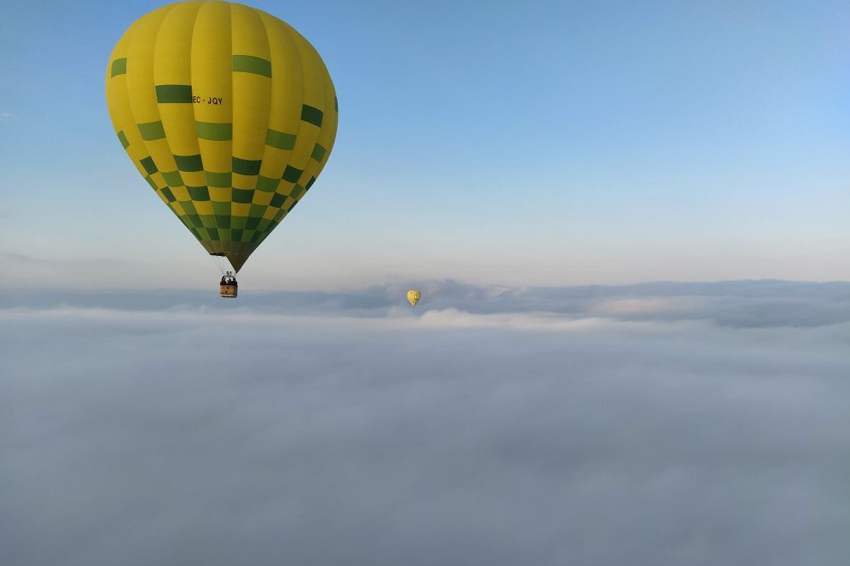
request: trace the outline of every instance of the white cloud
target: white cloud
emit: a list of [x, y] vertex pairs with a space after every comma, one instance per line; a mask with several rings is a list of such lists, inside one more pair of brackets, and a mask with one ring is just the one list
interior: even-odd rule
[[87, 321], [100, 324], [113, 324], [134, 328], [159, 328], [162, 332], [204, 326], [225, 328], [252, 327], [281, 327], [297, 326], [303, 329], [333, 329], [337, 331], [400, 332], [414, 333], [423, 330], [488, 329], [525, 332], [604, 333], [616, 328], [619, 332], [656, 332], [660, 330], [658, 323], [622, 321], [593, 317], [572, 317], [550, 313], [512, 313], [478, 314], [451, 308], [443, 310], [422, 310], [414, 315], [406, 307], [392, 307], [386, 317], [372, 317], [289, 314], [277, 312], [264, 313], [242, 308], [220, 311], [204, 307], [178, 306], [162, 311], [129, 311], [104, 308], [86, 308], [63, 306], [47, 309], [20, 308], [0, 309], [0, 321], [12, 325], [63, 324], [74, 321]]
[[652, 331], [657, 325], [646, 323], [613, 320], [591, 316], [581, 316], [577, 317], [545, 312], [529, 313], [507, 313], [477, 314], [451, 308], [443, 310], [426, 310], [417, 321], [416, 327], [440, 329], [458, 328], [475, 329], [498, 329], [519, 331], [583, 333], [606, 332], [616, 326], [620, 331], [631, 330]]
[[[199, 291], [150, 290], [144, 291], [89, 290], [79, 291], [65, 289], [34, 291], [7, 288], [0, 296], [0, 306], [28, 306], [36, 309], [66, 304], [122, 310], [159, 311], [179, 307], [187, 310], [198, 309], [210, 315], [237, 312], [241, 314], [402, 319], [393, 323], [417, 328], [422, 325], [487, 326], [518, 326], [556, 328], [590, 318], [634, 322], [700, 322], [740, 328], [777, 327], [814, 327], [850, 323], [850, 282], [808, 283], [776, 281], [754, 281], [703, 283], [648, 283], [639, 285], [509, 289], [468, 285], [452, 281], [421, 281], [371, 287], [363, 290], [258, 292], [246, 287], [235, 302], [222, 302], [210, 288]], [[65, 262], [63, 270], [84, 269], [94, 275], [110, 268], [107, 261]], [[405, 301], [406, 290], [411, 287], [423, 289], [423, 299], [414, 310]], [[37, 266], [51, 263], [27, 258], [16, 258], [16, 264]]]
[[654, 297], [650, 298], [622, 298], [602, 300], [592, 305], [588, 311], [606, 315], [614, 315], [646, 313], [672, 313], [692, 310], [703, 305], [694, 298], [677, 298]]
[[[107, 295], [39, 298], [43, 306], [5, 303], [0, 312], [0, 482], [6, 489], [0, 513], [0, 544], [11, 564], [114, 564], [116, 555], [126, 564], [252, 563], [457, 564], [737, 564], [757, 565], [838, 564], [846, 557], [848, 460], [843, 456], [850, 441], [850, 324], [733, 326], [717, 324], [712, 314], [695, 308], [683, 319], [669, 319], [665, 303], [603, 317], [593, 311], [600, 290], [552, 290], [501, 297], [503, 312], [474, 312], [476, 294], [459, 288], [449, 294], [465, 307], [375, 307], [383, 290], [332, 298], [318, 294], [199, 304], [179, 295], [151, 307], [126, 293], [115, 308]], [[714, 293], [714, 307], [757, 310], [766, 293], [704, 287], [702, 297]], [[576, 299], [569, 312], [517, 310], [516, 297], [538, 305], [549, 294], [549, 306], [563, 305], [567, 294]], [[806, 305], [843, 295], [807, 288], [795, 296]]]

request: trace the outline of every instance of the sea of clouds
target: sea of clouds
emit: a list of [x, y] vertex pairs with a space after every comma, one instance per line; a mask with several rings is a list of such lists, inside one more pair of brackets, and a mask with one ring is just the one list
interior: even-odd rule
[[[809, 566], [845, 564], [850, 548], [850, 284], [759, 281], [514, 289], [422, 280], [353, 291], [249, 293], [229, 302], [194, 291], [110, 292], [9, 291], [0, 296], [0, 545], [4, 565], [142, 565], [281, 564], [557, 566], [571, 564]], [[413, 310], [403, 301], [408, 286], [421, 288], [424, 300]]]

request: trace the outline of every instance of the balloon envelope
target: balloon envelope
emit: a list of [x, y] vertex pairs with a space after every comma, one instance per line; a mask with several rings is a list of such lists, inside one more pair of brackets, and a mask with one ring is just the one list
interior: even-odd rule
[[106, 99], [117, 137], [144, 179], [210, 254], [226, 256], [237, 272], [252, 253], [309, 190], [326, 163], [334, 143], [338, 118], [336, 93], [328, 71], [316, 50], [288, 24], [260, 10], [229, 2], [197, 1], [166, 5], [140, 18], [122, 35], [110, 58], [106, 76]]
[[416, 290], [409, 290], [407, 293], [407, 299], [411, 306], [415, 306], [419, 301], [421, 297], [420, 291]]

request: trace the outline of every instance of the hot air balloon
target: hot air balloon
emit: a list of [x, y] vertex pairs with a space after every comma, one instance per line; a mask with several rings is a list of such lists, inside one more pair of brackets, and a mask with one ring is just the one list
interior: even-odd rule
[[416, 290], [409, 290], [407, 293], [407, 299], [410, 305], [415, 307], [419, 301], [421, 297], [420, 291]]
[[140, 18], [124, 33], [111, 54], [106, 76], [106, 99], [115, 132], [128, 155], [148, 184], [211, 255], [226, 257], [236, 272], [313, 185], [325, 165], [334, 143], [338, 120], [338, 105], [332, 80], [318, 52], [288, 24], [260, 10], [239, 4], [217, 1], [191, 1], [166, 5]]

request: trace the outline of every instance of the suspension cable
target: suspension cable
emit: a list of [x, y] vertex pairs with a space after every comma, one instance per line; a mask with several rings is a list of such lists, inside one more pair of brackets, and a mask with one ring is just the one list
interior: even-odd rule
[[223, 276], [225, 275], [225, 271], [223, 266], [222, 263], [221, 256], [213, 255], [210, 256], [215, 259], [214, 260], [214, 261], [218, 267], [221, 274]]

